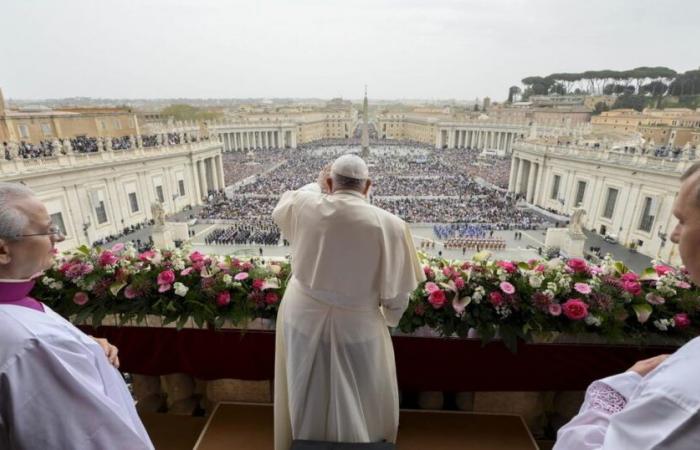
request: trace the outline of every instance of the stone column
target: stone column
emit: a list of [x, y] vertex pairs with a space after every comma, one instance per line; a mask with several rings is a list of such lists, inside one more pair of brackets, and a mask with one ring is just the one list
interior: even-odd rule
[[519, 162], [519, 158], [513, 157], [511, 161], [511, 168], [510, 172], [509, 181], [508, 191], [510, 192], [514, 192], [514, 188], [516, 184], [516, 179]]
[[537, 164], [531, 160], [530, 164], [530, 168], [528, 178], [527, 190], [526, 199], [528, 203], [532, 203], [534, 196], [537, 167]]
[[213, 159], [214, 163], [214, 169], [217, 175], [219, 188], [220, 190], [226, 188], [225, 182], [225, 178], [224, 173], [222, 155], [218, 155]]
[[522, 193], [522, 184], [524, 172], [525, 162], [526, 161], [521, 158], [519, 158], [519, 162], [516, 180], [516, 183], [514, 191], [515, 193], [520, 194]]
[[297, 138], [296, 133], [292, 131], [291, 134], [291, 148], [297, 149]]
[[202, 194], [202, 197], [208, 197], [208, 187], [206, 177], [206, 172], [203, 159], [197, 162], [198, 167], [199, 179], [200, 190]]

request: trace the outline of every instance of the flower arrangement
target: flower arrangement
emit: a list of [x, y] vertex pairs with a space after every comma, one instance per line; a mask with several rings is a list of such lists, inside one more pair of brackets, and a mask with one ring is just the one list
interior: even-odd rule
[[512, 348], [519, 339], [530, 340], [534, 334], [560, 333], [575, 334], [594, 332], [612, 343], [624, 338], [642, 339], [659, 334], [684, 340], [698, 334], [692, 326], [700, 321], [700, 290], [689, 281], [686, 270], [657, 264], [637, 275], [619, 262], [607, 257], [598, 265], [592, 265], [582, 259], [531, 260], [526, 262], [492, 261], [488, 253], [479, 253], [470, 261], [463, 262], [429, 258], [421, 255], [427, 280], [412, 293], [409, 306], [399, 325], [401, 331], [409, 333], [425, 325], [443, 336], [467, 336], [470, 329], [476, 329], [483, 340], [489, 340], [497, 334]]
[[59, 313], [79, 323], [89, 320], [97, 327], [107, 315], [118, 315], [121, 325], [132, 321], [142, 322], [147, 315], [162, 316], [164, 324], [175, 323], [179, 329], [191, 318], [198, 327], [212, 325], [220, 328], [227, 320], [234, 324], [243, 324], [252, 318], [274, 318], [288, 278], [289, 265], [285, 263], [256, 264], [230, 257], [209, 256], [186, 248], [146, 251], [139, 254], [132, 245], [117, 244], [110, 249], [91, 249], [84, 247], [57, 257], [54, 265], [37, 284], [33, 294]]
[[[579, 334], [594, 333], [611, 342], [626, 338], [640, 339], [660, 335], [686, 340], [697, 334], [694, 325], [700, 324], [700, 289], [690, 282], [684, 269], [657, 264], [637, 275], [619, 262], [606, 257], [599, 265], [592, 265], [581, 259], [530, 260], [526, 262], [493, 261], [488, 253], [482, 252], [469, 261], [450, 261], [419, 254], [427, 279], [411, 295], [408, 307], [398, 326], [402, 332], [410, 333], [427, 326], [439, 335], [465, 337], [474, 328], [485, 342], [497, 335], [513, 349], [518, 339], [532, 340], [533, 336], [555, 333]], [[132, 245], [117, 244], [110, 249], [91, 249], [84, 247], [57, 257], [54, 267], [44, 275], [33, 294], [59, 313], [80, 323], [90, 320], [97, 327], [108, 314], [118, 315], [120, 323], [143, 320], [147, 315], [161, 316], [164, 323], [174, 323], [181, 328], [191, 317], [197, 326], [221, 327], [226, 322], [239, 326], [258, 318], [275, 319], [291, 268], [287, 262], [244, 261], [236, 258], [207, 255], [185, 248], [137, 252]]]

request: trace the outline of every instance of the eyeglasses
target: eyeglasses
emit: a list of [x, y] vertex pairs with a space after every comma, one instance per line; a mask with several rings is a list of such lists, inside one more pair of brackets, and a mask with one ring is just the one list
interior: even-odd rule
[[42, 233], [24, 234], [16, 236], [16, 238], [30, 237], [35, 236], [50, 236], [56, 239], [60, 239], [64, 237], [64, 234], [58, 226], [53, 225], [49, 228], [48, 232]]

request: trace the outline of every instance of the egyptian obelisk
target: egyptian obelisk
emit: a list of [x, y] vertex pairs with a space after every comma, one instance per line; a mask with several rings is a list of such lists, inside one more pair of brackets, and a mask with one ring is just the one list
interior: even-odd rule
[[368, 120], [368, 109], [367, 88], [365, 84], [365, 92], [363, 104], [363, 113], [362, 134], [361, 139], [362, 153], [362, 157], [365, 158], [369, 156], [369, 143]]

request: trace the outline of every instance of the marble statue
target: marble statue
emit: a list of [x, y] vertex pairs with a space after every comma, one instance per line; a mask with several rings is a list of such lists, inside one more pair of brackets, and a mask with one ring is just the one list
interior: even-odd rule
[[573, 234], [583, 234], [583, 218], [586, 214], [585, 209], [581, 208], [577, 208], [572, 214], [570, 218], [569, 225], [569, 231]]
[[163, 206], [160, 202], [155, 202], [151, 204], [151, 210], [154, 222], [156, 226], [165, 226], [165, 212]]

